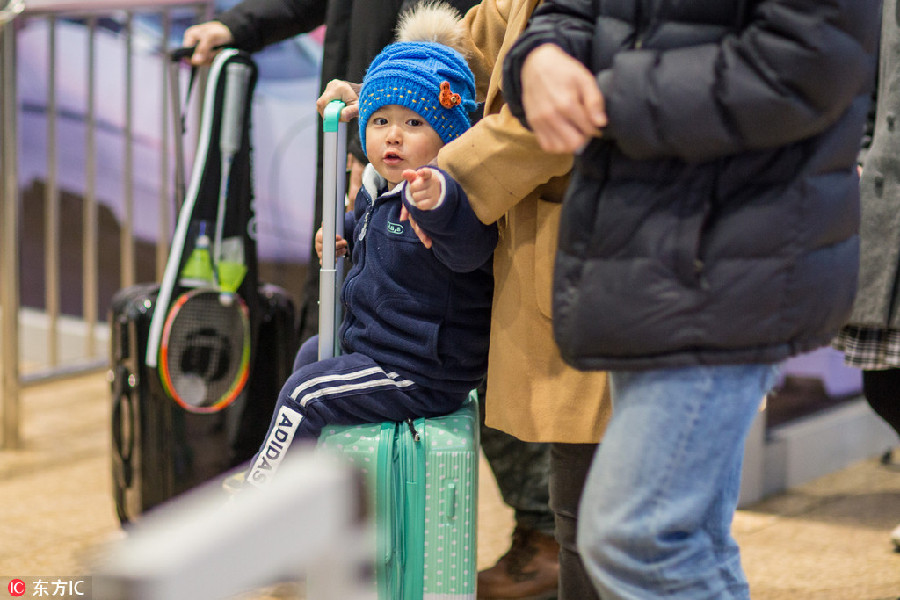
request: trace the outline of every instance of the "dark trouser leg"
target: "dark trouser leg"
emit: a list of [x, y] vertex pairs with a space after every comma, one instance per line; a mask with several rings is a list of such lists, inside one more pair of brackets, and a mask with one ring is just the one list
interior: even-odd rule
[[318, 360], [318, 335], [314, 335], [306, 340], [301, 346], [295, 356], [293, 364], [292, 373], [297, 371], [301, 368]]
[[863, 371], [863, 389], [865, 397], [874, 411], [883, 419], [900, 435], [900, 369], [887, 369], [889, 370], [869, 371]]
[[526, 529], [539, 531], [552, 536], [554, 531], [554, 518], [549, 506], [548, 478], [549, 470], [549, 444], [524, 442], [506, 433], [484, 425], [484, 394], [479, 394], [482, 399], [479, 406], [481, 414], [481, 446], [495, 477], [504, 502], [515, 511], [516, 525]]
[[571, 444], [553, 443], [550, 452], [550, 475], [549, 479], [550, 505], [555, 514], [556, 524], [556, 538], [560, 545], [560, 559], [559, 600], [584, 600], [599, 599], [599, 595], [591, 582], [578, 553], [576, 536], [578, 508], [584, 485], [597, 445], [593, 444]]
[[497, 598], [527, 600], [555, 597], [558, 578], [558, 547], [554, 538], [554, 518], [549, 506], [548, 478], [550, 445], [524, 442], [504, 432], [484, 426], [484, 387], [480, 391], [481, 429], [482, 449], [496, 480], [505, 503], [514, 509], [516, 525], [509, 551], [493, 566], [478, 573], [478, 600]]

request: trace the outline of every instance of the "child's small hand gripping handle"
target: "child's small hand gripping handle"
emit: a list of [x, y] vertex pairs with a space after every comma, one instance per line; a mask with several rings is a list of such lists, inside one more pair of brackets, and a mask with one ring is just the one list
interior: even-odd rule
[[343, 259], [336, 260], [335, 236], [344, 237], [343, 225], [345, 208], [346, 168], [346, 124], [340, 121], [340, 116], [345, 104], [339, 100], [333, 100], [323, 111], [323, 243], [322, 266], [320, 274], [319, 323], [319, 338], [318, 353], [319, 359], [334, 357], [338, 352], [337, 329], [341, 319], [339, 293], [343, 278]]

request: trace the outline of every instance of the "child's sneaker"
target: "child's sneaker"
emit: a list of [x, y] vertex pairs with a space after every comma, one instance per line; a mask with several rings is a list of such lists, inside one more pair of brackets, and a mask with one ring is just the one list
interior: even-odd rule
[[231, 474], [222, 481], [222, 487], [225, 492], [232, 496], [237, 494], [242, 491], [245, 485], [245, 479], [246, 473], [242, 471]]
[[891, 540], [894, 546], [896, 552], [900, 552], [900, 524], [891, 532]]

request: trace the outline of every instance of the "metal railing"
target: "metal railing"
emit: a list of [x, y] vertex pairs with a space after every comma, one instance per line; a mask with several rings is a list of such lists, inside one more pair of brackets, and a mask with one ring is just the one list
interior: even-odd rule
[[[99, 343], [105, 328], [98, 315], [110, 298], [101, 296], [101, 260], [118, 255], [119, 269], [113, 288], [134, 284], [136, 268], [136, 188], [141, 187], [140, 202], [147, 202], [148, 192], [159, 204], [154, 244], [156, 275], [164, 268], [173, 216], [171, 142], [165, 50], [169, 47], [173, 18], [184, 17], [191, 23], [211, 17], [212, 2], [196, 0], [161, 0], [134, 2], [123, 0], [0, 0], [0, 201], [0, 407], [2, 411], [2, 447], [10, 449], [20, 446], [20, 391], [29, 385], [109, 366], [106, 345]], [[23, 314], [31, 305], [40, 316], [43, 357], [22, 362], [23, 349], [36, 334], [22, 335]], [[38, 228], [41, 245], [24, 234], [22, 218], [25, 207], [33, 214], [35, 204], [42, 205], [42, 222]], [[117, 214], [118, 244], [104, 243], [98, 225], [105, 210]], [[81, 227], [61, 220], [62, 197], [80, 199]], [[119, 144], [112, 152], [121, 161], [118, 186], [108, 177], [110, 144]], [[27, 270], [28, 289], [41, 288], [43, 297], [23, 302], [23, 273]], [[64, 346], [62, 330], [80, 330], [78, 347]], [[81, 94], [59, 86], [64, 74], [67, 82], [77, 81]], [[154, 94], [134, 93], [136, 79]], [[73, 269], [71, 254], [81, 252], [80, 269]], [[153, 186], [137, 185], [138, 176], [155, 180]], [[141, 162], [136, 170], [137, 148], [142, 150]], [[149, 174], [146, 163], [159, 163]], [[148, 120], [159, 125], [148, 132]], [[22, 183], [38, 183], [26, 191]], [[64, 299], [76, 309], [63, 307]], [[144, 161], [148, 151], [155, 159]], [[72, 147], [73, 137], [81, 142]]]

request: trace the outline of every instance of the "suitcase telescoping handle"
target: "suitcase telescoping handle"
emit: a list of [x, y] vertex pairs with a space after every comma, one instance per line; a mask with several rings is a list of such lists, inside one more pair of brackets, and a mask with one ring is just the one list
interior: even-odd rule
[[320, 275], [319, 324], [318, 356], [320, 360], [336, 356], [339, 351], [337, 336], [337, 329], [341, 319], [340, 302], [340, 288], [343, 278], [343, 259], [335, 260], [335, 235], [344, 236], [344, 229], [346, 161], [346, 123], [340, 122], [340, 116], [345, 104], [339, 100], [335, 100], [325, 107], [323, 118], [323, 251]]

